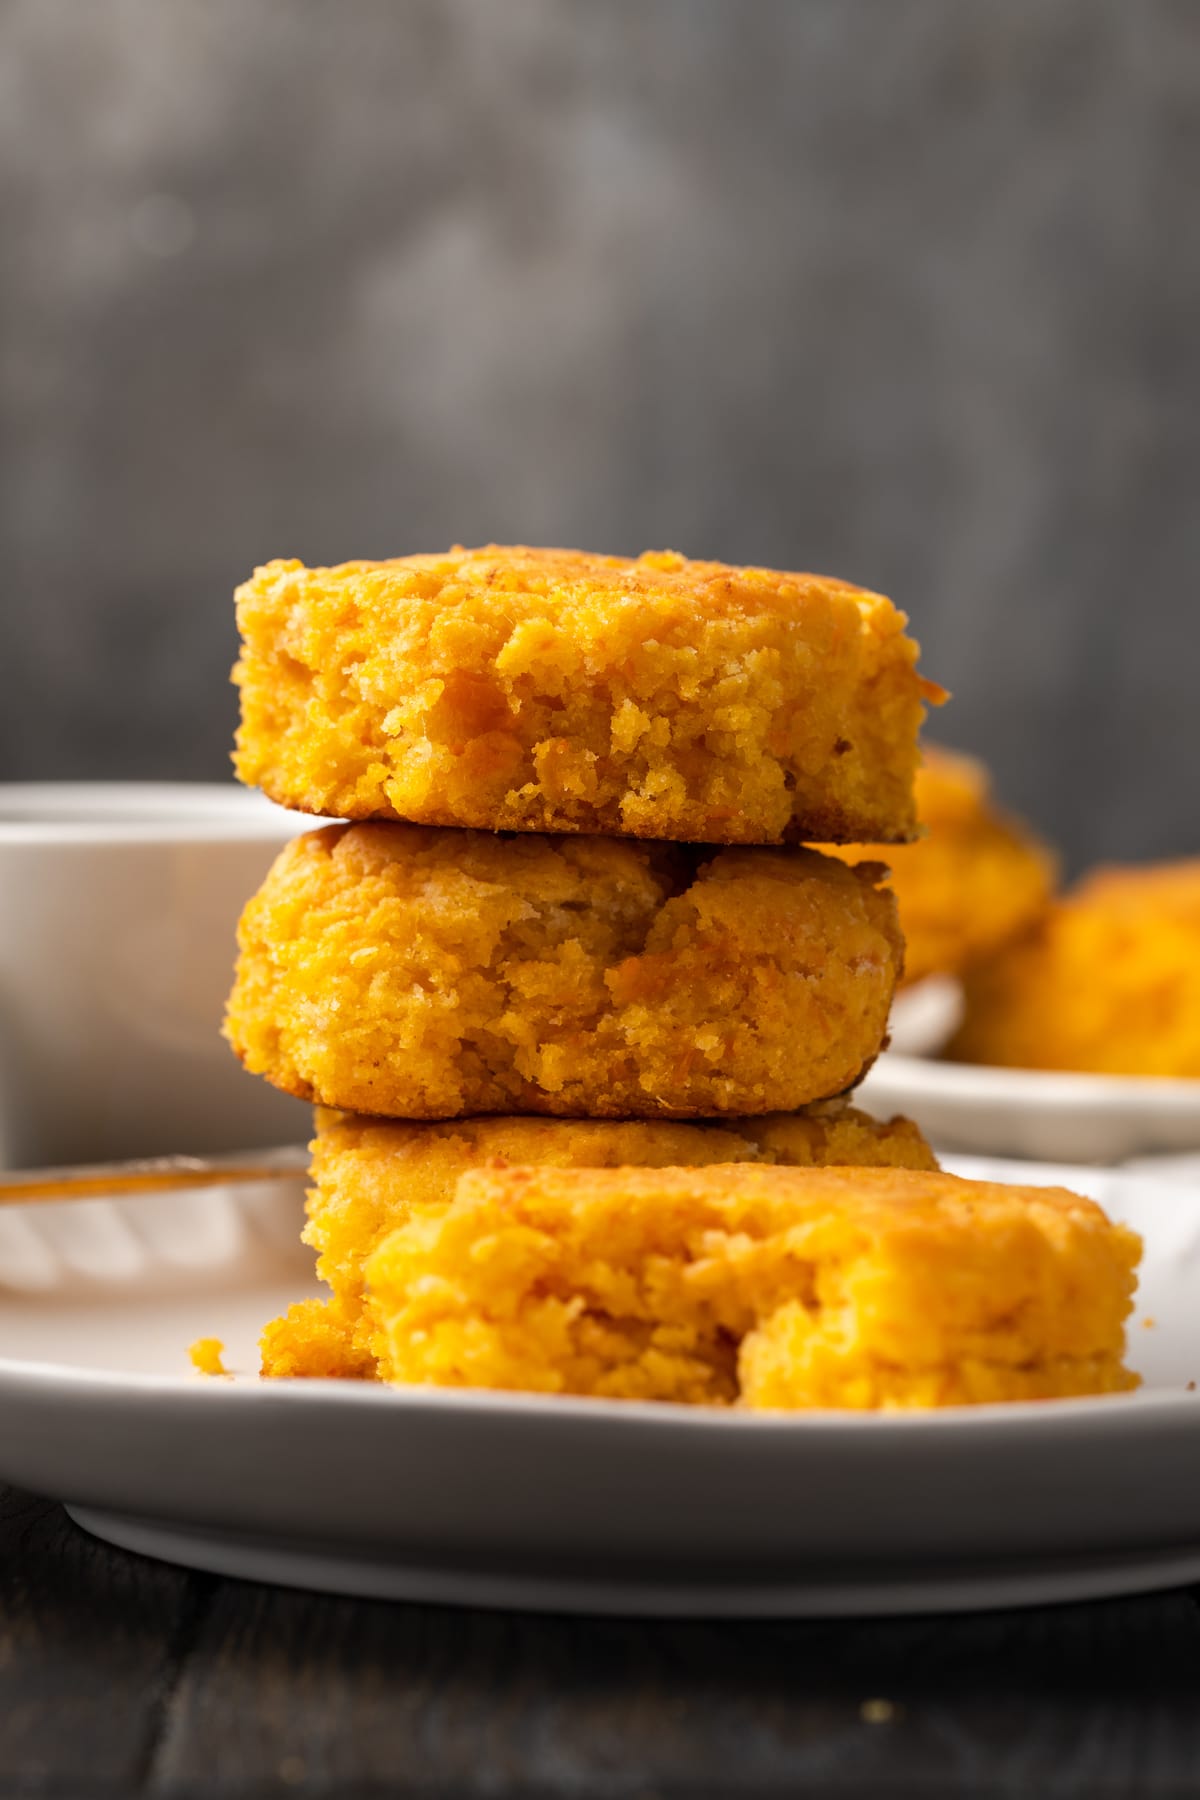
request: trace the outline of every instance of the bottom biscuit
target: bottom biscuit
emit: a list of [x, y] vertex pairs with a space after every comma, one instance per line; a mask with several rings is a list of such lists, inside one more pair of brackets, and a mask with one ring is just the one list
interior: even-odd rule
[[896, 1169], [795, 1169], [744, 1167], [657, 1170], [477, 1169], [462, 1176], [451, 1207], [413, 1219], [381, 1244], [366, 1269], [382, 1330], [381, 1373], [393, 1382], [776, 1409], [904, 1409], [1117, 1392], [1138, 1384], [1124, 1365], [1124, 1322], [1132, 1303], [1140, 1241], [1087, 1200], [1060, 1189], [1016, 1188]]
[[332, 1299], [300, 1301], [266, 1327], [261, 1340], [262, 1372], [266, 1376], [371, 1377], [375, 1372], [374, 1326], [364, 1303], [364, 1263], [382, 1239], [414, 1215], [443, 1212], [452, 1199], [458, 1179], [469, 1168], [495, 1162], [556, 1167], [658, 1167], [753, 1162], [791, 1166], [864, 1165], [936, 1169], [936, 1159], [916, 1126], [902, 1117], [881, 1123], [841, 1099], [816, 1104], [798, 1113], [700, 1123], [573, 1120], [503, 1116], [430, 1123], [383, 1120], [318, 1110], [305, 1241], [318, 1250], [318, 1273], [332, 1290]]

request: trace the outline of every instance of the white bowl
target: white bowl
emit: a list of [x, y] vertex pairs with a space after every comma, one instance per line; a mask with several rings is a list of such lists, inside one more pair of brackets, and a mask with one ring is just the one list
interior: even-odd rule
[[0, 1166], [15, 1167], [168, 1153], [247, 1148], [304, 1137], [309, 1124], [305, 1107], [244, 1074], [219, 1031], [232, 974], [237, 916], [286, 839], [314, 823], [233, 786], [154, 783], [0, 784]]

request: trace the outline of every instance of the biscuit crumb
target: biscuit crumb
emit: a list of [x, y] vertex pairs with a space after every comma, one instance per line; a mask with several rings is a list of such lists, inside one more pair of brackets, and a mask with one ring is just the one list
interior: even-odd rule
[[189, 1358], [195, 1370], [206, 1376], [227, 1376], [231, 1373], [225, 1366], [223, 1360], [224, 1342], [217, 1337], [201, 1337], [191, 1344], [188, 1351]]

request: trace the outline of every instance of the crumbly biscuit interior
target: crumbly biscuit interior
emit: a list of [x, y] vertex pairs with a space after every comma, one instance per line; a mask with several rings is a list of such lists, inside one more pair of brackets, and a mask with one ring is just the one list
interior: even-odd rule
[[1121, 1361], [1140, 1245], [1133, 1234], [1110, 1225], [1098, 1208], [1062, 1190], [1018, 1190], [898, 1170], [784, 1170], [737, 1166], [696, 1171], [476, 1170], [461, 1177], [454, 1206], [440, 1216], [415, 1218], [383, 1242], [367, 1266], [373, 1303], [385, 1325], [387, 1377], [397, 1381], [778, 1408], [898, 1408], [1115, 1391], [1136, 1385]]

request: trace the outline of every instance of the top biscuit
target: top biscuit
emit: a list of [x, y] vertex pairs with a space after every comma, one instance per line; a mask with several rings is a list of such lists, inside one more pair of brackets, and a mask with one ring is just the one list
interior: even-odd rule
[[572, 551], [493, 546], [324, 569], [280, 560], [260, 568], [236, 595], [243, 649], [234, 673], [243, 704], [235, 763], [239, 777], [288, 807], [350, 820], [393, 819], [478, 829], [602, 834], [706, 843], [904, 842], [917, 833], [913, 786], [923, 700], [941, 697], [916, 671], [917, 644], [904, 633], [906, 618], [888, 599], [830, 579], [648, 553], [635, 561]]

